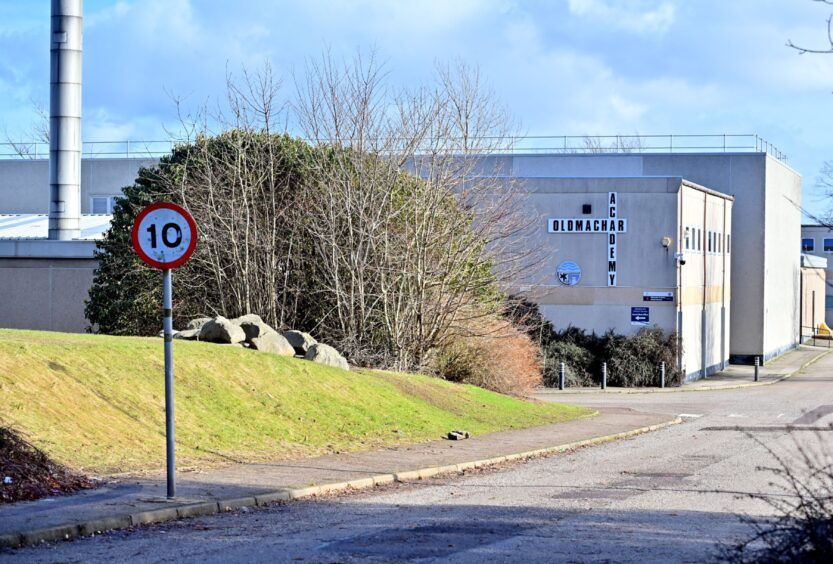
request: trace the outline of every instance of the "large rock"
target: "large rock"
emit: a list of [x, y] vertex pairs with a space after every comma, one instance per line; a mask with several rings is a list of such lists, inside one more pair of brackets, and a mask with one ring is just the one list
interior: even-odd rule
[[181, 331], [175, 332], [173, 336], [174, 339], [191, 340], [198, 340], [200, 335], [201, 329], [198, 328], [194, 329], [188, 329]]
[[246, 335], [246, 341], [250, 342], [254, 339], [271, 333], [278, 334], [275, 330], [267, 324], [256, 314], [249, 314], [230, 320], [234, 323], [240, 326], [244, 331]]
[[283, 332], [283, 335], [294, 348], [298, 355], [303, 356], [307, 353], [311, 346], [315, 345], [317, 342], [312, 336], [307, 333], [295, 330], [292, 330]]
[[187, 325], [186, 330], [199, 330], [208, 322], [213, 318], [205, 317], [201, 318], [196, 318], [191, 320]]
[[349, 366], [345, 358], [335, 349], [327, 344], [317, 343], [310, 346], [304, 357], [307, 360], [347, 370], [349, 370]]
[[250, 348], [283, 356], [295, 356], [295, 350], [289, 342], [281, 335], [275, 332], [266, 333], [261, 336], [255, 337], [250, 340]]
[[204, 324], [200, 330], [199, 340], [218, 343], [234, 344], [242, 342], [246, 339], [246, 335], [244, 331], [240, 326], [221, 316], [217, 316]]

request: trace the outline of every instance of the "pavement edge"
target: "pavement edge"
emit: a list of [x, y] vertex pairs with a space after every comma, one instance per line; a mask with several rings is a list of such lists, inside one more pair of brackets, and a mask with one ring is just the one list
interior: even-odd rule
[[731, 390], [768, 386], [781, 382], [793, 376], [833, 352], [833, 348], [818, 354], [795, 369], [772, 380], [755, 382], [741, 382], [736, 384], [693, 387], [686, 388], [685, 386], [660, 388], [639, 388], [605, 389], [607, 390], [585, 388], [574, 390], [567, 389], [563, 390], [548, 389], [542, 393], [555, 396], [577, 394], [646, 394], [688, 392], [701, 392]]

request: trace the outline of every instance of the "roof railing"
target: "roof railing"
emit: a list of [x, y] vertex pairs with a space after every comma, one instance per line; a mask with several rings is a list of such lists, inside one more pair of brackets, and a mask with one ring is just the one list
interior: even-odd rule
[[[533, 135], [484, 139], [494, 152], [518, 154], [529, 153], [552, 154], [676, 153], [728, 153], [733, 152], [766, 153], [783, 162], [787, 162], [787, 156], [776, 147], [756, 134], [667, 134], [663, 135], [607, 135], [603, 136], [547, 135]], [[170, 140], [125, 140], [121, 141], [92, 141], [82, 143], [82, 158], [156, 158], [169, 154], [177, 142]], [[41, 142], [0, 142], [0, 159], [46, 159], [49, 154], [49, 144]]]

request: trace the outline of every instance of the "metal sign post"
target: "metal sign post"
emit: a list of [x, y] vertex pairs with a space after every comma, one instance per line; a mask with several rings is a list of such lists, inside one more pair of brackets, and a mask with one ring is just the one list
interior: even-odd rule
[[166, 431], [167, 486], [167, 496], [170, 500], [175, 497], [175, 445], [174, 422], [173, 373], [173, 346], [172, 339], [173, 335], [172, 316], [172, 278], [171, 269], [164, 269], [163, 274], [163, 317], [165, 385]]
[[138, 214], [132, 229], [132, 240], [134, 249], [142, 260], [153, 267], [163, 270], [163, 317], [165, 396], [165, 411], [167, 478], [167, 497], [172, 500], [176, 494], [175, 469], [175, 446], [173, 376], [172, 270], [186, 262], [195, 249], [197, 237], [196, 225], [192, 217], [183, 207], [167, 202], [159, 202], [146, 207]]

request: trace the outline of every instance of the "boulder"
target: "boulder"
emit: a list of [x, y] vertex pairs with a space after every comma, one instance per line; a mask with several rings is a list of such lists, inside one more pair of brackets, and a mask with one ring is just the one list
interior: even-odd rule
[[244, 331], [246, 335], [246, 341], [250, 342], [255, 338], [263, 336], [271, 333], [278, 334], [275, 330], [267, 324], [256, 314], [249, 314], [230, 320], [234, 323], [240, 326]]
[[346, 360], [337, 350], [330, 346], [320, 343], [316, 343], [310, 346], [304, 357], [307, 360], [347, 370], [349, 370], [349, 366]]
[[221, 316], [217, 316], [207, 322], [201, 327], [198, 340], [219, 343], [234, 344], [242, 342], [246, 339], [246, 335], [244, 331], [240, 326]]
[[173, 339], [192, 340], [198, 340], [201, 330], [198, 328], [194, 329], [188, 329], [181, 331], [174, 332]]
[[289, 342], [281, 335], [275, 332], [267, 333], [260, 336], [252, 338], [250, 342], [250, 348], [283, 356], [295, 356], [295, 350]]
[[194, 329], [198, 330], [202, 328], [207, 322], [211, 321], [211, 318], [207, 317], [200, 318], [196, 318], [191, 320], [187, 325], [186, 329], [189, 330], [194, 330]]
[[311, 346], [316, 344], [317, 342], [312, 336], [307, 333], [295, 330], [291, 330], [283, 333], [284, 336], [294, 348], [298, 355], [303, 356], [307, 353]]

